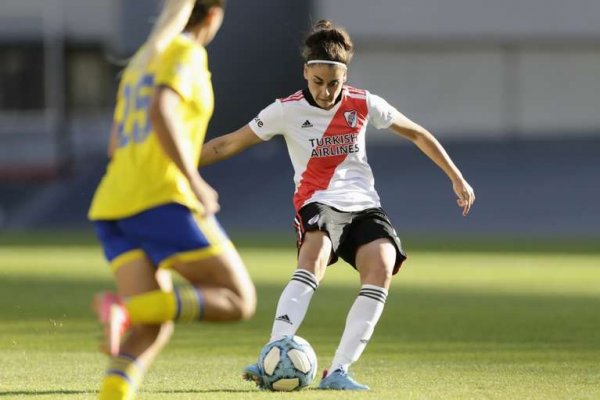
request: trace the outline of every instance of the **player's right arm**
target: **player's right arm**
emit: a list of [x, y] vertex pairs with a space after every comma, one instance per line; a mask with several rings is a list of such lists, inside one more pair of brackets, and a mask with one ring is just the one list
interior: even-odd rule
[[185, 145], [181, 131], [181, 122], [173, 110], [177, 110], [182, 99], [178, 93], [167, 86], [162, 85], [157, 87], [150, 106], [149, 115], [151, 122], [161, 146], [167, 155], [181, 171], [189, 182], [194, 193], [205, 209], [205, 213], [209, 214], [213, 214], [219, 211], [218, 196], [217, 192], [207, 183], [202, 178], [197, 170], [195, 161], [189, 151], [185, 151]]
[[143, 47], [143, 50], [136, 55], [129, 66], [135, 69], [140, 69], [145, 68], [147, 64], [153, 57], [162, 52], [175, 37], [182, 32], [185, 27], [194, 6], [195, 0], [167, 0], [163, 3], [163, 7]]
[[274, 136], [283, 132], [284, 130], [282, 105], [279, 101], [275, 101], [260, 112], [258, 116], [249, 123], [236, 131], [216, 138], [209, 141], [203, 145], [198, 166], [205, 166], [230, 157], [252, 146], [269, 140]]
[[204, 144], [201, 153], [199, 165], [201, 166], [205, 166], [228, 158], [243, 151], [252, 146], [264, 142], [253, 131], [248, 124], [243, 127], [231, 133], [212, 139]]

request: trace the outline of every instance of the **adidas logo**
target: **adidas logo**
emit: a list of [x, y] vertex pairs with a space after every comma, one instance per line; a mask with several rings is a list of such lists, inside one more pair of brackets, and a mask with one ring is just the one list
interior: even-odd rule
[[308, 128], [313, 127], [313, 126], [309, 120], [307, 120], [300, 126], [303, 128]]
[[281, 316], [279, 316], [274, 320], [285, 322], [291, 324], [289, 325], [293, 325], [287, 314]]

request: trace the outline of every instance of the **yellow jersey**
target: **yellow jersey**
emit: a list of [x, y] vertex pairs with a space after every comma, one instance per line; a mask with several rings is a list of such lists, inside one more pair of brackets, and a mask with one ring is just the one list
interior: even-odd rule
[[125, 68], [119, 87], [114, 117], [118, 129], [117, 148], [95, 193], [88, 216], [92, 220], [120, 219], [166, 203], [179, 203], [195, 211], [201, 210], [202, 206], [193, 193], [188, 181], [179, 169], [166, 154], [162, 148], [150, 122], [148, 111], [155, 88], [164, 85], [176, 91], [181, 97], [179, 109], [171, 111], [177, 114], [181, 122], [179, 134], [184, 135], [185, 151], [191, 152], [195, 160], [199, 159], [208, 124], [213, 112], [214, 98], [206, 50], [184, 34], [180, 34], [162, 53], [157, 55], [143, 68]]

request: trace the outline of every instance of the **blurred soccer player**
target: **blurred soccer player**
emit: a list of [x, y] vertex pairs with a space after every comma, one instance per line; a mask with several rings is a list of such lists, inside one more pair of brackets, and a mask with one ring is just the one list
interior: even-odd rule
[[[217, 194], [201, 177], [197, 168], [201, 149], [214, 104], [213, 93], [205, 46], [211, 41], [221, 26], [224, 14], [224, 0], [169, 0], [166, 4], [146, 44], [140, 48], [124, 72], [121, 80], [108, 152], [111, 159], [106, 172], [96, 191], [89, 213], [116, 280], [118, 294], [104, 293], [95, 296], [94, 307], [107, 333], [104, 349], [112, 357], [101, 388], [100, 399], [132, 399], [145, 371], [170, 338], [174, 321], [228, 321], [248, 319], [254, 314], [256, 301], [254, 286], [240, 257], [214, 216], [219, 209]], [[190, 283], [189, 287], [173, 289], [170, 273], [173, 269]]]
[[[381, 206], [365, 151], [365, 136], [367, 121], [380, 129], [386, 128], [411, 141], [448, 175], [464, 216], [468, 213], [475, 199], [474, 192], [438, 141], [426, 130], [406, 117], [380, 97], [363, 90], [344, 85], [353, 47], [347, 32], [328, 21], [319, 21], [306, 39], [303, 54], [305, 62], [303, 74], [309, 86], [285, 98], [276, 100], [247, 125], [236, 131], [207, 142], [202, 150], [201, 165], [206, 165], [231, 156], [251, 146], [270, 139], [279, 133], [284, 136], [295, 173], [294, 204], [297, 214], [294, 222], [298, 237], [298, 267], [280, 296], [271, 334], [271, 340], [296, 333], [305, 316], [311, 299], [328, 266], [341, 257], [358, 271], [362, 287], [347, 316], [345, 328], [331, 366], [320, 382], [320, 389], [355, 390], [368, 390], [368, 386], [356, 382], [348, 373], [349, 366], [358, 360], [370, 338], [383, 310], [392, 277], [399, 269], [406, 257], [396, 232]], [[244, 370], [244, 377], [261, 385], [261, 367], [255, 363]]]

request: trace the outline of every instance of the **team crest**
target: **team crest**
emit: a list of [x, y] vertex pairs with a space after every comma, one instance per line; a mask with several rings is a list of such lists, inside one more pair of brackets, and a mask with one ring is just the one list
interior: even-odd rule
[[349, 127], [354, 128], [357, 126], [357, 113], [355, 110], [351, 110], [351, 111], [344, 112], [344, 116]]

